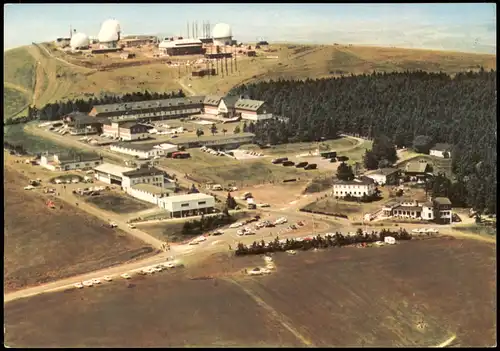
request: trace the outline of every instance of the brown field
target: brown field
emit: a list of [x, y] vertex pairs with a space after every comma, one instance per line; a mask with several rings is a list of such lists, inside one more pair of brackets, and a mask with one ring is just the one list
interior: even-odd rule
[[107, 193], [97, 196], [84, 196], [85, 201], [95, 206], [104, 210], [109, 211], [120, 214], [125, 214], [151, 209], [157, 207], [152, 204], [147, 202], [138, 200], [130, 196], [120, 194], [116, 193]]
[[[6, 344], [17, 347], [136, 346], [284, 346], [435, 346], [455, 335], [454, 346], [490, 346], [496, 344], [496, 318], [495, 245], [469, 240], [459, 240], [448, 237], [402, 243], [394, 247], [358, 249], [354, 248], [336, 248], [315, 252], [300, 252], [295, 256], [279, 253], [274, 255], [277, 272], [269, 276], [251, 278], [243, 275], [240, 270], [262, 265], [263, 259], [258, 256], [235, 258], [219, 255], [182, 271], [162, 273], [151, 277], [133, 277], [129, 287], [122, 281], [87, 289], [41, 295], [11, 302], [5, 306]], [[58, 318], [52, 318], [55, 310]]]
[[[171, 67], [164, 63], [169, 60], [183, 62], [200, 58], [202, 56], [177, 58], [152, 58], [153, 48], [133, 49], [126, 50], [136, 52], [137, 58], [125, 61], [118, 58], [120, 54], [96, 55], [92, 58], [78, 57], [53, 49], [53, 45], [42, 44], [22, 47], [7, 51], [4, 55], [5, 84], [24, 92], [38, 108], [48, 103], [69, 98], [81, 98], [104, 93], [122, 93], [147, 90], [160, 92], [183, 89], [192, 94], [225, 94], [234, 86], [255, 81], [282, 78], [290, 79], [321, 78], [353, 74], [370, 73], [374, 70], [381, 72], [402, 71], [409, 69], [421, 69], [427, 71], [442, 71], [451, 74], [467, 70], [477, 70], [481, 65], [487, 70], [496, 69], [496, 59], [494, 55], [392, 48], [334, 45], [298, 45], [294, 48], [289, 48], [290, 44], [276, 44], [269, 47], [276, 52], [267, 52], [257, 49], [258, 57], [250, 58], [239, 55], [237, 61], [238, 70], [229, 75], [199, 78], [190, 77], [193, 66]], [[267, 56], [278, 56], [277, 60]], [[7, 101], [7, 106], [15, 103]]]
[[73, 206], [55, 199], [56, 209], [50, 209], [45, 206], [46, 197], [36, 193], [23, 190], [28, 181], [24, 176], [9, 167], [4, 168], [4, 234], [5, 238], [4, 275], [4, 287], [6, 291], [13, 291], [28, 286], [35, 285], [110, 266], [140, 257], [142, 258], [153, 252], [152, 248], [135, 239], [131, 238], [123, 232], [105, 227], [105, 223], [96, 218], [83, 213]]

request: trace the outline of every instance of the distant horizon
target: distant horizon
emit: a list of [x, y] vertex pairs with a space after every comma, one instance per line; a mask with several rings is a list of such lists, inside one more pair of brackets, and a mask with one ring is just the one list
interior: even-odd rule
[[187, 23], [197, 22], [200, 34], [203, 21], [209, 21], [213, 25], [222, 22], [231, 25], [235, 39], [240, 42], [254, 42], [265, 39], [271, 43], [284, 43], [322, 45], [335, 43], [362, 46], [389, 47], [485, 54], [496, 54], [496, 3], [456, 4], [272, 4], [108, 4], [8, 4], [4, 5], [4, 51], [36, 42], [48, 42], [68, 35], [71, 27], [90, 36], [97, 36], [101, 23], [108, 18], [116, 18], [120, 23], [124, 35], [148, 35], [143, 33], [159, 36], [187, 34]]
[[[460, 53], [478, 55], [485, 55], [496, 56], [496, 53], [480, 52], [466, 51], [462, 51], [451, 49], [444, 49], [422, 48], [409, 47], [397, 46], [377, 45], [373, 44], [354, 44], [338, 42], [336, 43], [316, 43], [304, 42], [282, 41], [274, 41], [269, 43], [269, 45], [286, 45], [284, 44], [293, 45], [328, 46], [334, 46], [334, 44], [338, 44], [340, 46], [346, 46], [351, 45], [357, 47], [389, 48], [398, 49], [409, 50], [432, 51], [441, 52]], [[20, 46], [6, 49], [4, 49], [4, 53], [8, 51], [17, 49], [28, 46], [33, 44], [29, 44]], [[156, 36], [153, 34], [130, 34], [129, 36]], [[39, 42], [36, 44], [45, 43], [47, 42]], [[254, 41], [255, 44], [258, 41]]]

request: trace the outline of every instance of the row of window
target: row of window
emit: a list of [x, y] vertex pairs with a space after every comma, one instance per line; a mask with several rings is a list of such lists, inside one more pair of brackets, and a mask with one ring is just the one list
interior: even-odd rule
[[342, 185], [335, 185], [335, 187], [344, 188], [355, 188], [353, 189], [363, 188], [367, 186], [365, 185], [344, 185], [340, 184]]
[[[91, 167], [92, 165], [92, 163], [86, 163], [85, 162], [84, 167]], [[101, 163], [99, 161], [95, 161], [94, 164], [96, 166], [97, 166]], [[79, 164], [75, 164], [75, 168], [80, 168], [81, 164], [77, 163]]]
[[367, 195], [367, 192], [363, 192], [359, 191], [358, 192], [352, 191], [354, 192], [348, 191], [335, 191], [335, 195]]
[[[205, 205], [206, 203], [206, 201], [200, 201], [199, 200], [198, 205]], [[189, 207], [189, 203], [185, 203], [180, 205], [182, 206], [180, 207]]]

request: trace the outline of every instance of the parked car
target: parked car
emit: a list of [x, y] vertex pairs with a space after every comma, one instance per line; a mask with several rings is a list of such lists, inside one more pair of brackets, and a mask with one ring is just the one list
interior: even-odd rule
[[295, 167], [298, 168], [302, 168], [308, 165], [308, 162], [300, 162], [296, 164]]
[[295, 163], [292, 161], [284, 161], [282, 164], [284, 167], [293, 166]]
[[317, 168], [317, 164], [309, 164], [303, 168], [306, 170], [318, 169]]

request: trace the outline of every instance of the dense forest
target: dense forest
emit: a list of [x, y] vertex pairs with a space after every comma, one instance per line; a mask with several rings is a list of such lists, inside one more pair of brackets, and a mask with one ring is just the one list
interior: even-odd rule
[[443, 73], [429, 73], [421, 71], [397, 73], [383, 73], [335, 78], [299, 81], [278, 80], [239, 86], [232, 90], [231, 94], [248, 94], [250, 98], [267, 101], [275, 114], [289, 118], [288, 122], [273, 120], [257, 123], [255, 130], [257, 141], [264, 144], [276, 144], [295, 141], [310, 141], [334, 137], [340, 133], [356, 134], [373, 139], [381, 135], [387, 136], [394, 145], [411, 147], [425, 139], [432, 143], [448, 143], [454, 145], [451, 156], [455, 180], [464, 202], [481, 212], [496, 213], [496, 148], [497, 144], [496, 103], [496, 71], [487, 72], [481, 69], [478, 73], [471, 72], [459, 73], [452, 77]]
[[178, 92], [162, 93], [151, 93], [146, 90], [145, 92], [139, 92], [129, 93], [122, 95], [104, 95], [101, 97], [92, 97], [85, 100], [83, 99], [69, 100], [47, 104], [39, 110], [35, 108], [29, 107], [27, 116], [14, 119], [10, 118], [5, 121], [5, 124], [24, 123], [36, 119], [51, 121], [59, 119], [66, 114], [76, 111], [84, 113], [90, 112], [94, 105], [98, 105], [152, 100], [185, 97], [184, 91], [180, 90]]

